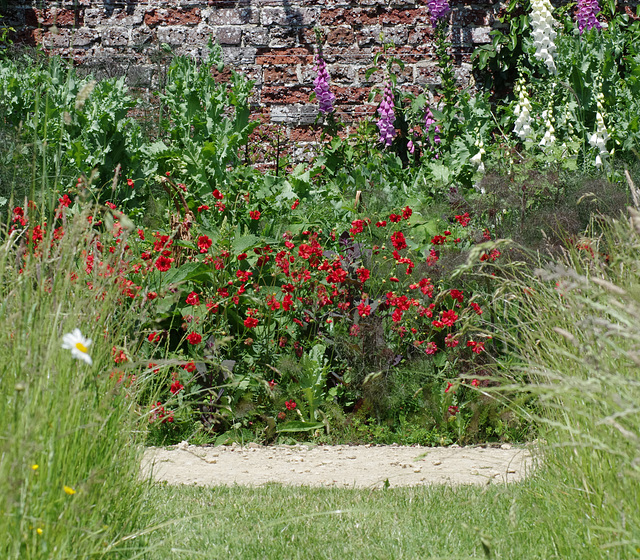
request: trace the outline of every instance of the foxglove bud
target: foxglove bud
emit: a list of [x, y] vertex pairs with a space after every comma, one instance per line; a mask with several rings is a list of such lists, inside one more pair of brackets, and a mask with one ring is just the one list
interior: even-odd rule
[[539, 146], [544, 147], [552, 146], [555, 142], [555, 130], [553, 124], [553, 105], [549, 104], [549, 109], [542, 112], [542, 117], [545, 123], [545, 133], [542, 139], [539, 143]]
[[471, 163], [475, 166], [478, 173], [485, 173], [485, 168], [483, 160], [482, 162], [482, 157], [486, 152], [484, 149], [484, 145], [482, 140], [478, 140], [475, 144], [478, 149], [478, 151], [474, 156], [470, 158]]
[[581, 34], [586, 29], [587, 31], [593, 28], [600, 29], [602, 28], [602, 24], [598, 21], [596, 16], [600, 11], [598, 0], [578, 0], [577, 6], [576, 19]]
[[532, 108], [525, 88], [525, 83], [523, 79], [514, 87], [515, 91], [518, 95], [518, 102], [514, 109], [514, 113], [517, 118], [514, 127], [514, 133], [522, 140], [520, 141], [532, 140], [535, 135], [531, 126], [531, 112]]
[[599, 168], [603, 165], [603, 161], [609, 157], [609, 153], [606, 148], [606, 144], [609, 138], [608, 132], [603, 117], [604, 110], [603, 103], [604, 97], [602, 93], [600, 93], [597, 98], [596, 126], [596, 130], [593, 134], [589, 136], [589, 144], [598, 150], [595, 162], [596, 167]]
[[395, 121], [394, 104], [394, 100], [390, 85], [388, 82], [385, 86], [382, 100], [378, 109], [378, 111], [380, 118], [377, 122], [380, 142], [384, 144], [386, 147], [390, 146], [396, 133], [393, 124]]
[[430, 130], [433, 125], [434, 127], [434, 144], [438, 144], [442, 141], [439, 136], [440, 130], [439, 126], [435, 123], [437, 122], [435, 119], [429, 107], [427, 110], [425, 116], [425, 134], [428, 135]]
[[324, 114], [327, 114], [333, 111], [333, 103], [335, 100], [335, 96], [330, 92], [329, 83], [330, 79], [325, 62], [319, 54], [316, 60], [316, 66], [317, 76], [314, 81], [314, 89], [319, 106], [319, 111]]

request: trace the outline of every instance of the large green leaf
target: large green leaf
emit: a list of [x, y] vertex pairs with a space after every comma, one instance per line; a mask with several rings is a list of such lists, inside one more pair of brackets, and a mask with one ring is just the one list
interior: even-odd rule
[[173, 268], [167, 272], [163, 279], [163, 284], [174, 284], [183, 282], [201, 277], [206, 277], [209, 273], [209, 267], [208, 267], [202, 263], [197, 262], [188, 262], [177, 268]]
[[306, 432], [324, 428], [324, 423], [320, 422], [312, 422], [294, 421], [290, 421], [282, 426], [277, 430], [279, 433], [290, 432]]

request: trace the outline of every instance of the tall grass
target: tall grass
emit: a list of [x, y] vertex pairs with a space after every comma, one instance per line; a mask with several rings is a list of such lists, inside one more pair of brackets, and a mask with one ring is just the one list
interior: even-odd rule
[[[132, 538], [142, 521], [140, 505], [143, 489], [138, 480], [139, 449], [136, 445], [138, 414], [133, 393], [135, 384], [127, 389], [109, 376], [112, 345], [131, 328], [134, 318], [121, 301], [120, 287], [106, 275], [85, 272], [85, 254], [95, 250], [101, 235], [88, 224], [89, 208], [73, 217], [64, 217], [61, 223], [65, 233], [61, 240], [54, 240], [53, 226], [37, 247], [31, 239], [38, 217], [33, 209], [27, 211], [28, 226], [9, 232], [7, 225], [0, 236], [0, 436], [0, 557], [4, 559], [71, 558], [124, 558], [143, 545]], [[61, 345], [63, 335], [77, 328], [94, 341], [88, 348], [93, 365], [76, 360]], [[116, 265], [120, 255], [108, 255], [112, 265]]]
[[[538, 396], [541, 414], [536, 418], [540, 429], [543, 465], [537, 492], [541, 507], [536, 530], [549, 532], [561, 558], [631, 558], [640, 556], [640, 215], [631, 209], [631, 219], [599, 224], [599, 233], [574, 245], [560, 261], [529, 274], [519, 275], [504, 282], [501, 301], [512, 326], [501, 335], [519, 354], [526, 383], [525, 390]], [[563, 520], [573, 520], [569, 527]]]

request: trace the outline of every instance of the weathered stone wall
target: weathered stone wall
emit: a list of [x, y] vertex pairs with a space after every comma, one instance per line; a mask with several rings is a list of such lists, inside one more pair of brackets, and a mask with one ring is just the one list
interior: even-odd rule
[[[397, 80], [403, 87], [417, 91], [434, 86], [438, 80], [432, 30], [426, 0], [208, 0], [8, 0], [9, 6], [4, 8], [5, 22], [17, 28], [19, 41], [44, 47], [47, 51], [71, 59], [101, 76], [126, 74], [132, 87], [151, 88], [160, 80], [168, 58], [162, 44], [168, 44], [174, 53], [202, 57], [211, 36], [222, 45], [225, 62], [232, 68], [242, 71], [255, 81], [255, 100], [269, 121], [301, 124], [313, 122], [317, 109], [308, 102], [314, 80], [313, 57], [316, 48], [314, 27], [321, 27], [325, 38], [323, 48], [342, 119], [353, 120], [375, 111], [375, 105], [368, 103], [370, 88], [382, 81], [383, 74], [379, 71], [367, 78], [365, 74], [384, 41], [396, 43], [394, 55], [406, 63]], [[453, 0], [451, 17], [452, 41], [458, 79], [463, 83], [469, 80], [471, 69], [470, 56], [476, 46], [489, 41], [489, 33], [502, 4], [488, 0]]]

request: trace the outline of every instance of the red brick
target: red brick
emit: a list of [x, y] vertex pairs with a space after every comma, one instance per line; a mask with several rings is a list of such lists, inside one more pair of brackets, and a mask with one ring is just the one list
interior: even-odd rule
[[260, 49], [260, 54], [257, 55], [255, 63], [259, 65], [278, 65], [301, 64], [309, 64], [313, 63], [313, 53], [306, 49], [298, 48], [289, 48], [291, 49], [274, 50]]
[[330, 45], [351, 45], [355, 39], [353, 31], [347, 27], [338, 27], [331, 30], [327, 35], [327, 43]]
[[380, 23], [380, 11], [376, 8], [358, 8], [349, 10], [345, 17], [345, 22], [353, 25], [360, 26], [376, 25]]
[[311, 125], [309, 126], [291, 128], [289, 137], [291, 141], [296, 142], [315, 142], [320, 141], [323, 129], [323, 127]]
[[428, 8], [424, 7], [425, 6], [411, 10], [399, 9], [389, 11], [380, 15], [380, 22], [384, 24], [401, 25], [410, 25], [430, 23], [430, 14]]
[[296, 69], [294, 66], [286, 65], [288, 66], [280, 66], [273, 68], [266, 68], [263, 72], [263, 78], [264, 84], [269, 84], [286, 83], [297, 82], [298, 80]]
[[368, 101], [370, 90], [368, 87], [343, 87], [337, 86], [332, 88], [332, 91], [336, 97], [336, 101], [339, 103], [346, 103], [350, 104], [355, 103], [364, 103]]
[[295, 103], [309, 103], [309, 98], [312, 88], [307, 86], [300, 86], [286, 87], [281, 86], [277, 87], [262, 87], [262, 101], [266, 103], [288, 104]]
[[322, 10], [318, 18], [318, 24], [323, 25], [337, 25], [342, 24], [346, 22], [345, 16], [349, 11], [342, 8], [338, 8], [340, 9]]
[[[52, 8], [43, 10], [39, 9], [34, 10], [35, 15], [39, 24], [46, 27], [52, 26], [54, 25], [60, 27], [67, 27], [76, 25], [76, 15], [75, 10], [67, 9]], [[77, 24], [81, 26], [80, 14], [78, 14], [79, 20]]]
[[144, 21], [147, 26], [152, 27], [159, 25], [196, 25], [201, 22], [201, 16], [200, 9], [196, 8], [188, 10], [175, 9], [159, 10], [153, 9], [145, 13], [144, 17]]

